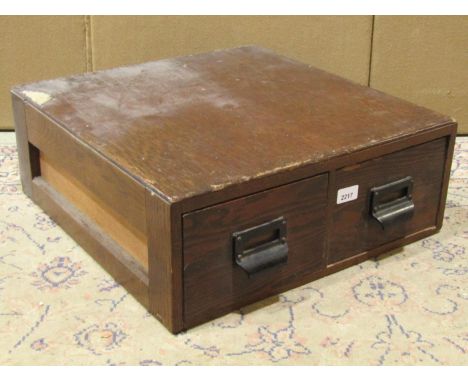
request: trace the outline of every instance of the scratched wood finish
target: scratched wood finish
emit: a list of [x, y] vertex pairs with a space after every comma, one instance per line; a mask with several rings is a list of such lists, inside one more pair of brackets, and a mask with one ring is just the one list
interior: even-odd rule
[[[178, 58], [18, 86], [12, 90], [22, 185], [24, 192], [44, 209], [118, 281], [172, 332], [176, 333], [245, 305], [335, 272], [437, 232], [442, 224], [457, 124], [450, 118], [256, 47], [244, 47]], [[361, 182], [361, 190], [404, 174], [403, 167], [410, 168], [417, 182], [416, 207], [425, 206], [413, 223], [398, 229], [398, 233], [376, 233], [366, 222], [364, 199], [336, 209], [336, 190], [350, 181]], [[233, 232], [277, 217], [281, 212], [292, 221], [290, 263], [247, 278], [235, 264], [229, 238]], [[144, 241], [147, 248], [147, 267], [142, 266], [130, 247], [120, 240], [110, 226], [72, 194], [86, 195], [118, 222]], [[48, 159], [42, 175], [40, 152]], [[47, 164], [60, 171], [52, 177]], [[80, 188], [65, 186], [72, 178]], [[419, 184], [427, 185], [430, 191], [421, 193]], [[64, 175], [68, 181], [57, 182]]]
[[[305, 273], [311, 273], [325, 267], [324, 251], [325, 221], [328, 179], [326, 175], [321, 175], [305, 180], [184, 215], [183, 220], [185, 322], [189, 327], [241, 307], [253, 298], [263, 298], [276, 293], [281, 285]], [[283, 216], [287, 224], [287, 241], [289, 248], [287, 265], [278, 265], [248, 277], [247, 273], [233, 262], [233, 242], [232, 234], [270, 221]]]
[[156, 189], [170, 202], [215, 191], [274, 173], [285, 171], [401, 138], [444, 123], [452, 122], [450, 118], [341, 78], [258, 47], [243, 47], [202, 54], [164, 60], [21, 86], [13, 91], [34, 103], [34, 96], [28, 97], [29, 92], [39, 92], [51, 98], [39, 108], [77, 137], [86, 142], [129, 173]]
[[[437, 225], [438, 201], [441, 196], [443, 175], [448, 139], [442, 138], [437, 140], [341, 169], [336, 172], [334, 192], [335, 199], [339, 189], [359, 184], [359, 194], [357, 200], [332, 206], [333, 216], [330, 226], [331, 231], [330, 242], [329, 263], [334, 263], [359, 254], [386, 243], [408, 235]], [[379, 186], [407, 177], [412, 176], [414, 183], [412, 195], [415, 208], [413, 215], [409, 218], [398, 221], [383, 229], [370, 213], [371, 195], [370, 191], [372, 187]]]

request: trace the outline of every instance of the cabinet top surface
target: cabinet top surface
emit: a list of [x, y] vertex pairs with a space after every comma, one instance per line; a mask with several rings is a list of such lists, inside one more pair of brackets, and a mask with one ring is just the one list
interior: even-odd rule
[[84, 143], [99, 152], [145, 184], [154, 188], [171, 202], [257, 178], [335, 157], [407, 136], [450, 122], [450, 118], [279, 55], [260, 47], [242, 47], [220, 51], [157, 61], [19, 86], [12, 92], [32, 104]]

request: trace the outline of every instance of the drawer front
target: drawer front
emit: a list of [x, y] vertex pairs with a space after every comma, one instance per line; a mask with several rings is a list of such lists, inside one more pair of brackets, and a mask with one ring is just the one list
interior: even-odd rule
[[[328, 260], [329, 265], [362, 253], [396, 239], [410, 235], [428, 228], [435, 227], [439, 205], [446, 156], [447, 138], [441, 138], [436, 140], [383, 156], [379, 158], [341, 169], [336, 172], [336, 199], [330, 202], [333, 208]], [[354, 192], [353, 186], [358, 186], [357, 199]]]
[[327, 174], [314, 177], [183, 215], [184, 281], [184, 320], [187, 328], [258, 300], [280, 292], [292, 286], [301, 275], [307, 274], [325, 268], [324, 247], [328, 178]]

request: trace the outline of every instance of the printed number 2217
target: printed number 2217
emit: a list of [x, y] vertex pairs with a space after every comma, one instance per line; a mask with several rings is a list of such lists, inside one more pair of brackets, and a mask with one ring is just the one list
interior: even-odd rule
[[357, 199], [358, 195], [358, 190], [359, 186], [358, 185], [354, 185], [349, 187], [343, 188], [338, 190], [337, 197], [337, 204], [345, 203], [353, 200]]

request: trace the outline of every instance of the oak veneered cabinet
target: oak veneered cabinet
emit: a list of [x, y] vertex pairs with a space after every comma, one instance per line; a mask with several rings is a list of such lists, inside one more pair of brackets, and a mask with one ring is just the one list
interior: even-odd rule
[[44, 81], [15, 87], [12, 92], [23, 191], [65, 229], [92, 256], [174, 334], [241, 307], [324, 276], [437, 232], [442, 224], [457, 124], [453, 119], [279, 55], [260, 47], [241, 47]]

